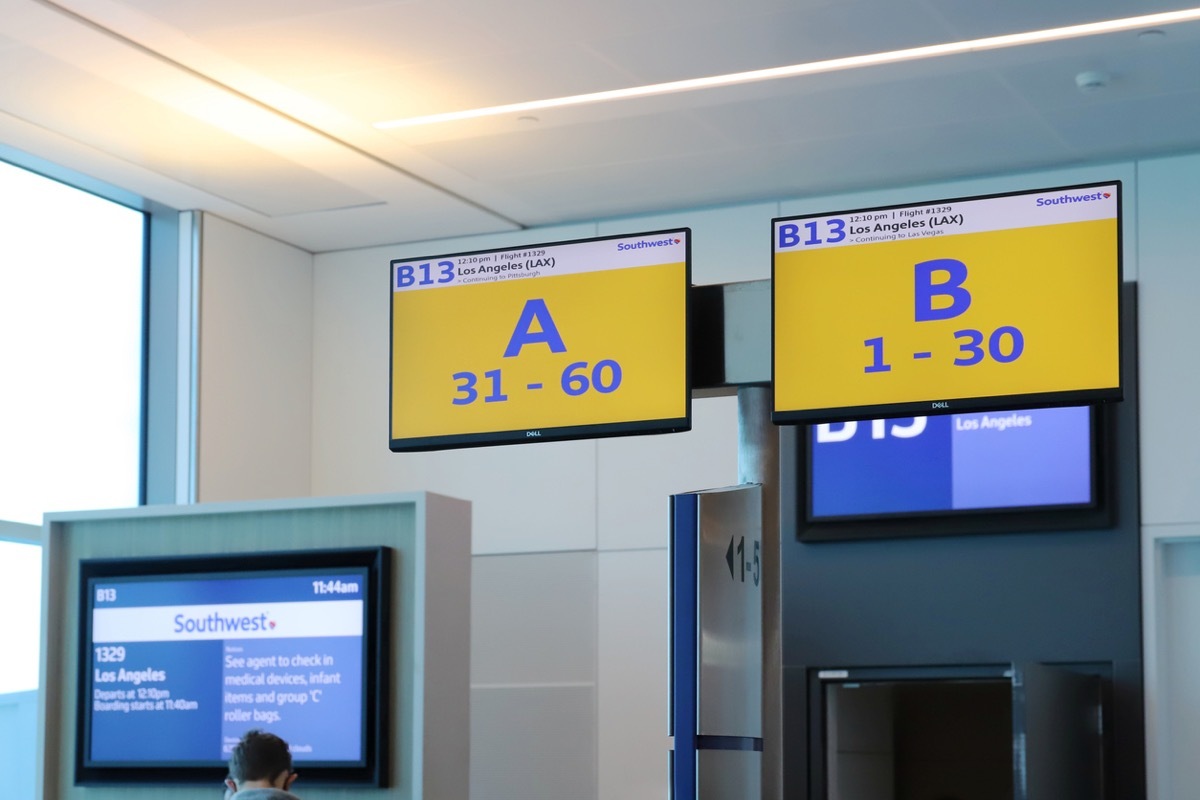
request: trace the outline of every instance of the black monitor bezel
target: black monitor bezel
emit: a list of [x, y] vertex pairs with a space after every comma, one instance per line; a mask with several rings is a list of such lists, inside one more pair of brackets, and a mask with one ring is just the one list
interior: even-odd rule
[[386, 787], [388, 774], [389, 685], [388, 678], [391, 653], [389, 607], [392, 553], [388, 546], [300, 551], [279, 551], [130, 558], [83, 559], [79, 562], [78, 579], [79, 602], [74, 777], [75, 785], [167, 785], [220, 784], [228, 773], [225, 764], [152, 764], [109, 766], [89, 761], [91, 725], [89, 694], [92, 592], [87, 589], [92, 581], [116, 578], [142, 579], [229, 576], [264, 577], [281, 573], [318, 572], [341, 568], [366, 569], [363, 696], [363, 760], [352, 766], [305, 764], [297, 768], [307, 785]]
[[811, 425], [797, 425], [794, 461], [798, 487], [796, 517], [798, 525], [797, 537], [802, 543], [988, 534], [1074, 530], [1094, 530], [1112, 527], [1115, 521], [1115, 478], [1112, 466], [1115, 444], [1115, 409], [1108, 404], [1091, 405], [1090, 469], [1092, 502], [1086, 504], [1054, 505], [888, 513], [834, 518], [813, 518], [812, 509]]
[[[690, 431], [692, 423], [691, 331], [692, 327], [691, 291], [692, 261], [692, 232], [689, 227], [681, 227], [554, 241], [391, 259], [388, 273], [389, 295], [388, 429], [389, 449], [393, 452], [413, 452], [542, 442], [672, 433]], [[623, 421], [582, 425], [554, 426], [535, 429], [521, 429], [394, 438], [392, 427], [392, 410], [394, 406], [395, 364], [395, 320], [394, 305], [391, 301], [395, 264], [467, 257], [549, 247], [631, 238], [660, 236], [685, 232], [685, 267], [682, 287], [685, 331], [684, 340], [684, 416], [655, 419]]]

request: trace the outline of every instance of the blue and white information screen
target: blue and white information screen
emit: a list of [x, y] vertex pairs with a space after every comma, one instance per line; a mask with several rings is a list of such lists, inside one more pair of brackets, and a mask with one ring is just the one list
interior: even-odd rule
[[97, 765], [208, 765], [225, 762], [240, 737], [251, 728], [267, 729], [289, 742], [294, 761], [354, 765], [364, 762], [364, 642], [367, 569], [335, 569], [325, 574], [276, 573], [269, 576], [190, 576], [91, 580], [87, 588], [91, 595], [90, 652], [86, 700], [91, 710], [89, 763]]
[[1088, 407], [1059, 408], [822, 424], [811, 426], [809, 519], [813, 520], [969, 510], [1081, 506], [1093, 504], [1091, 415]]

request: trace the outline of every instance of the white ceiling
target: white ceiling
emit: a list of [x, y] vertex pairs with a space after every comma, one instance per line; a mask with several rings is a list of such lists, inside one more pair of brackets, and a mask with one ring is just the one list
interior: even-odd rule
[[[0, 0], [0, 142], [176, 208], [206, 210], [313, 252], [481, 233], [673, 209], [815, 194], [1200, 148], [1200, 22], [1171, 26], [1155, 37], [1137, 31], [668, 96], [534, 112], [535, 120], [509, 116], [381, 131], [375, 121], [605, 90], [1187, 8], [1184, 0], [689, 0], [191, 0]], [[1087, 69], [1111, 75], [1107, 89], [1079, 92], [1074, 76]]]

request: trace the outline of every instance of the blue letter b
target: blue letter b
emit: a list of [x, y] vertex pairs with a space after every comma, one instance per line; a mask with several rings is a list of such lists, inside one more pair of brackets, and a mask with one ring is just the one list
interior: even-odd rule
[[[915, 264], [915, 320], [919, 322], [950, 319], [960, 315], [968, 309], [971, 303], [971, 293], [962, 286], [967, 277], [967, 266], [957, 259], [935, 259]], [[933, 299], [936, 295], [950, 298], [950, 305], [940, 308], [933, 308]], [[947, 273], [946, 280], [934, 284], [933, 277], [935, 272]]]

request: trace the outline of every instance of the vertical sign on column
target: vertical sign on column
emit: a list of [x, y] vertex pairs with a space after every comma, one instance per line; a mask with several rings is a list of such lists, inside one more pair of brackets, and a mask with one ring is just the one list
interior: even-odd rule
[[744, 800], [760, 794], [762, 737], [761, 701], [762, 695], [762, 490], [757, 484], [672, 496], [671, 679], [670, 732], [673, 736], [671, 789], [674, 800]]

